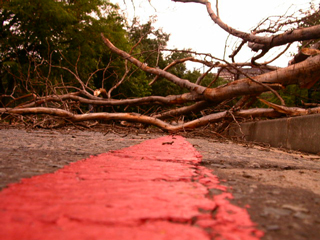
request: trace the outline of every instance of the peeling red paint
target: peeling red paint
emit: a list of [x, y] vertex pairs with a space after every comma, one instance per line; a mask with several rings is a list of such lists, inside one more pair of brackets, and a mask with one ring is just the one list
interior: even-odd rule
[[[12, 239], [79, 239], [182, 239], [237, 239], [255, 240], [262, 237], [263, 233], [255, 228], [246, 210], [233, 205], [228, 200], [233, 196], [226, 191], [226, 187], [219, 185], [219, 179], [211, 171], [199, 165], [202, 157], [189, 143], [179, 136], [170, 136], [146, 141], [141, 144], [124, 149], [106, 153], [73, 163], [54, 173], [23, 179], [21, 183], [13, 184], [0, 193], [0, 227], [1, 239], [7, 240]], [[210, 197], [210, 189], [216, 189], [221, 190], [221, 194]]]

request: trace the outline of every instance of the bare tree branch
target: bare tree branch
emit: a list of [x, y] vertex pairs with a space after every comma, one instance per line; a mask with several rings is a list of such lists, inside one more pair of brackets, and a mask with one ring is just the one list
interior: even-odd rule
[[[196, 60], [192, 57], [186, 57], [188, 58], [178, 59], [176, 60], [171, 63], [162, 70], [166, 71], [176, 65], [180, 63], [181, 63], [191, 60]], [[159, 77], [159, 75], [158, 75], [148, 84], [150, 85], [154, 84], [154, 83]]]
[[[301, 86], [307, 85], [309, 83], [319, 79], [320, 69], [320, 55], [316, 55], [316, 56], [308, 58], [308, 59], [300, 63], [292, 65], [288, 67], [280, 69], [267, 73], [254, 77], [252, 78], [256, 81], [266, 84], [271, 84], [269, 86], [275, 89], [282, 89], [279, 83], [284, 86], [292, 84], [298, 84]], [[238, 96], [254, 94], [262, 93], [265, 89], [265, 87], [246, 78], [230, 83], [224, 87], [218, 88], [207, 88], [204, 94], [205, 99], [215, 102], [220, 102], [233, 97]]]
[[[177, 132], [183, 130], [191, 130], [198, 127], [204, 126], [210, 123], [221, 121], [222, 119], [227, 118], [230, 112], [229, 111], [225, 111], [208, 115], [179, 125], [172, 125], [156, 118], [138, 114], [134, 113], [99, 113], [77, 114], [73, 114], [68, 111], [60, 109], [54, 108], [50, 108], [39, 107], [35, 108], [22, 108], [8, 109], [0, 108], [0, 113], [17, 114], [45, 114], [57, 116], [64, 118], [73, 122], [87, 121], [94, 120], [117, 120], [132, 121], [140, 123], [153, 125], [158, 127], [166, 131], [171, 132]], [[234, 112], [231, 112], [233, 118], [237, 116], [241, 117], [256, 116], [254, 117], [261, 116], [259, 117], [268, 116], [276, 116], [278, 111], [282, 112], [286, 114], [297, 115], [297, 114], [302, 115], [306, 114], [307, 112], [318, 113], [320, 112], [320, 107], [303, 111], [302, 109], [290, 108], [281, 106], [277, 106], [281, 108], [276, 110], [270, 109], [254, 109], [242, 110]]]
[[298, 116], [310, 114], [315, 114], [320, 113], [320, 107], [310, 108], [312, 109], [306, 109], [295, 107], [290, 107], [282, 106], [272, 103], [260, 98], [258, 98], [259, 100], [268, 106], [272, 108], [276, 111], [290, 116]]
[[193, 2], [194, 3], [206, 4], [208, 1], [206, 0], [171, 0], [175, 2], [191, 3]]
[[182, 88], [187, 88], [188, 90], [197, 92], [198, 94], [202, 94], [205, 90], [205, 88], [196, 84], [192, 83], [185, 79], [182, 79], [170, 73], [160, 69], [150, 67], [143, 63], [138, 60], [127, 53], [117, 48], [106, 38], [105, 38], [103, 34], [101, 34], [103, 40], [106, 45], [107, 46], [108, 46], [110, 50], [116, 53], [125, 59], [131, 62], [141, 69], [149, 73], [161, 76], [174, 83]]
[[242, 39], [247, 42], [251, 42], [250, 48], [254, 51], [264, 50], [268, 50], [276, 46], [279, 46], [297, 41], [301, 41], [313, 39], [320, 39], [320, 25], [292, 30], [284, 33], [283, 34], [273, 35], [269, 37], [263, 37], [248, 33], [237, 30], [229, 26], [220, 19], [214, 12], [209, 1], [198, 1], [176, 0], [173, 1], [180, 2], [185, 2], [183, 3], [194, 2], [204, 4], [206, 5], [208, 13], [212, 20], [217, 24], [224, 30], [232, 35]]
[[[166, 97], [158, 96], [151, 96], [139, 98], [129, 99], [105, 99], [99, 98], [93, 99], [89, 99], [78, 96], [81, 93], [71, 93], [67, 94], [56, 96], [58, 95], [47, 96], [35, 99], [33, 103], [26, 103], [19, 106], [19, 108], [28, 108], [42, 105], [42, 104], [50, 102], [60, 102], [70, 100], [76, 101], [84, 104], [88, 104], [106, 106], [122, 106], [131, 105], [129, 106], [138, 105], [145, 105], [153, 103], [155, 104], [164, 105], [182, 104], [188, 102], [201, 100], [201, 97], [198, 99], [195, 98], [193, 94], [187, 93], [180, 95], [171, 95]], [[32, 94], [27, 96], [33, 96]]]
[[[169, 51], [187, 54], [193, 56], [175, 60], [162, 69], [150, 66], [133, 56], [133, 49], [139, 45], [147, 33], [143, 35], [128, 53], [116, 47], [101, 33], [104, 44], [114, 53], [123, 58], [124, 62], [124, 72], [120, 77], [113, 66], [112, 57], [105, 68], [99, 67], [102, 61], [98, 61], [97, 70], [88, 75], [86, 82], [81, 79], [78, 70], [81, 55], [80, 51], [73, 65], [60, 53], [70, 66], [53, 65], [51, 59], [53, 54], [48, 52], [49, 60], [36, 59], [32, 54], [28, 55], [29, 62], [24, 73], [20, 68], [12, 76], [23, 84], [26, 90], [33, 90], [33, 74], [42, 81], [41, 85], [46, 87], [46, 96], [42, 97], [32, 94], [16, 97], [19, 93], [14, 85], [13, 93], [0, 96], [6, 98], [0, 109], [0, 116], [5, 118], [17, 115], [34, 114], [28, 119], [38, 119], [43, 124], [52, 115], [54, 120], [59, 117], [71, 122], [98, 120], [121, 120], [153, 125], [169, 132], [188, 130], [218, 122], [223, 124], [212, 124], [220, 129], [225, 128], [232, 121], [237, 123], [247, 117], [264, 117], [295, 116], [309, 114], [320, 113], [320, 107], [316, 105], [307, 105], [316, 107], [308, 109], [286, 107], [283, 99], [277, 91], [289, 85], [296, 84], [308, 88], [320, 80], [320, 53], [319, 46], [309, 47], [310, 41], [301, 51], [300, 56], [303, 61], [295, 59], [290, 66], [283, 68], [269, 66], [270, 61], [260, 64], [255, 61], [266, 54], [273, 47], [287, 44], [287, 48], [275, 57], [276, 58], [285, 52], [292, 42], [309, 39], [313, 43], [315, 38], [320, 38], [320, 25], [312, 27], [294, 29], [283, 33], [284, 27], [293, 22], [297, 23], [293, 16], [286, 21], [278, 19], [274, 22], [270, 19], [261, 24], [251, 33], [242, 32], [229, 26], [220, 19], [219, 15], [218, 0], [216, 0], [216, 13], [212, 10], [210, 1], [204, 0], [172, 0], [176, 2], [204, 4], [212, 20], [231, 35], [240, 38], [241, 42], [231, 55], [232, 63], [215, 57], [208, 53], [199, 53], [188, 50], [169, 50], [158, 47], [150, 52], [159, 52], [155, 64], [167, 62], [159, 51]], [[123, 99], [111, 99], [112, 91], [125, 81], [130, 79], [133, 73], [141, 70], [155, 76], [150, 85], [160, 77], [165, 78], [177, 86], [189, 91], [185, 94], [162, 96], [148, 96], [139, 98]], [[194, 83], [190, 80], [179, 77], [167, 71], [172, 67], [187, 61], [201, 63], [203, 67], [208, 67]], [[96, 95], [101, 89], [94, 91], [90, 88], [93, 78], [98, 71], [103, 71], [101, 82], [103, 88], [105, 80], [109, 77], [116, 75], [119, 81], [107, 90], [103, 89], [106, 94], [107, 98], [101, 98]], [[246, 43], [255, 51], [260, 51], [250, 62], [242, 63], [236, 63], [234, 58]], [[267, 101], [259, 98], [262, 103], [266, 104], [269, 108], [251, 109], [244, 109], [252, 106], [263, 92], [274, 93], [280, 100], [282, 106]], [[59, 76], [52, 80], [50, 75], [52, 68], [60, 68], [70, 73], [76, 80], [77, 87], [67, 85], [61, 73], [61, 81], [57, 84]], [[225, 69], [241, 73], [245, 78], [221, 84], [213, 89], [213, 84], [221, 76]], [[256, 67], [267, 69], [272, 71], [256, 76], [248, 74], [243, 69], [249, 67], [254, 71]], [[172, 119], [188, 119], [175, 125], [171, 124]], [[208, 82], [207, 87], [201, 86], [201, 82], [205, 77]], [[49, 68], [45, 75], [41, 72], [47, 63]], [[132, 113], [127, 109], [135, 109], [142, 114]], [[9, 68], [8, 73], [13, 74]], [[266, 25], [267, 29], [261, 29]], [[94, 106], [104, 106], [99, 108]]]

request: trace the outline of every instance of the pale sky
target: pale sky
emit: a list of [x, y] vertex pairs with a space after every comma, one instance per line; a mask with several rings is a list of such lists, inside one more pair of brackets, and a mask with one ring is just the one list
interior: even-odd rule
[[[170, 39], [168, 43], [168, 48], [177, 48], [179, 49], [190, 48], [195, 51], [203, 53], [209, 53], [216, 57], [223, 58], [224, 54], [225, 44], [228, 34], [217, 26], [210, 18], [207, 12], [205, 5], [194, 3], [186, 3], [174, 2], [170, 0], [111, 0], [111, 2], [119, 4], [129, 20], [135, 16], [140, 18], [142, 23], [148, 21], [149, 17], [155, 15], [157, 16], [156, 28], [162, 28], [163, 31], [170, 34]], [[241, 0], [219, 0], [219, 10], [220, 18], [227, 24], [232, 27], [242, 31], [249, 32], [254, 27], [263, 19], [269, 16], [284, 15], [287, 11], [290, 13], [298, 11], [300, 9], [309, 9], [309, 1], [313, 2], [319, 6], [320, 0]], [[293, 46], [288, 53], [272, 65], [285, 67], [291, 58], [290, 53], [296, 52], [296, 46]], [[243, 62], [247, 61], [255, 54], [249, 50], [245, 51], [241, 51], [241, 55], [235, 58], [237, 62]], [[226, 55], [226, 60], [230, 60], [227, 56], [231, 53], [235, 38], [229, 38]], [[211, 0], [212, 8], [215, 9], [215, 0]], [[191, 67], [197, 67], [193, 64]], [[132, 3], [134, 3], [135, 10]]]

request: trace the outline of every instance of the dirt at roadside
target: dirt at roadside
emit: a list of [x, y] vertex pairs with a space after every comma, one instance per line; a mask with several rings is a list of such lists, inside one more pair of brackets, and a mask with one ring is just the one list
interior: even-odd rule
[[[233, 203], [242, 207], [247, 207], [253, 221], [257, 223], [259, 229], [265, 231], [265, 239], [319, 239], [320, 230], [320, 156], [286, 151], [254, 145], [238, 144], [226, 140], [221, 141], [207, 130], [207, 134], [187, 133], [182, 134], [203, 155], [203, 164], [214, 172], [234, 196]], [[159, 137], [166, 134], [153, 129], [136, 129], [120, 128], [106, 125], [89, 131], [70, 128], [66, 128], [58, 130], [33, 130], [0, 125], [0, 189], [11, 183], [18, 182], [20, 179], [49, 172], [53, 172], [69, 163], [97, 154], [134, 145], [147, 139]]]
[[272, 240], [277, 239], [299, 240], [306, 239], [320, 239], [320, 156], [316, 155], [310, 155], [296, 152], [291, 153], [272, 148], [268, 148], [252, 145], [250, 148], [247, 144], [222, 143], [215, 140], [203, 139], [188, 139], [200, 152], [203, 157], [203, 164], [212, 170], [225, 185], [229, 187], [234, 197], [232, 201], [235, 204], [244, 207], [249, 205], [248, 211], [252, 220], [258, 224], [259, 228], [266, 233], [264, 239]]

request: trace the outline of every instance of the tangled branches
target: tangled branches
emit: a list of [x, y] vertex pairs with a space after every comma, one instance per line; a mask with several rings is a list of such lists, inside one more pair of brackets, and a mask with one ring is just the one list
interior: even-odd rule
[[[42, 96], [32, 93], [16, 98], [2, 95], [2, 98], [13, 98], [0, 109], [1, 118], [5, 118], [9, 116], [31, 114], [56, 116], [71, 122], [91, 121], [95, 120], [104, 121], [127, 121], [156, 126], [167, 132], [177, 132], [215, 123], [218, 130], [226, 122], [237, 121], [244, 118], [291, 116], [319, 113], [320, 109], [318, 105], [308, 109], [286, 106], [284, 100], [277, 92], [291, 85], [296, 85], [309, 88], [320, 80], [320, 54], [315, 46], [311, 55], [309, 50], [301, 50], [304, 57], [303, 61], [297, 61], [285, 68], [279, 68], [272, 66], [268, 63], [256, 64], [256, 60], [274, 47], [291, 43], [297, 41], [316, 39], [320, 38], [320, 25], [296, 29], [282, 33], [277, 34], [277, 27], [272, 25], [273, 32], [272, 36], [257, 36], [268, 31], [266, 30], [247, 33], [232, 28], [222, 21], [212, 8], [210, 1], [182, 1], [176, 0], [176, 2], [194, 2], [204, 4], [212, 20], [227, 32], [241, 39], [241, 43], [231, 56], [232, 60], [237, 53], [247, 42], [253, 51], [261, 51], [260, 55], [253, 57], [250, 63], [235, 63], [213, 57], [207, 53], [205, 61], [197, 58], [200, 54], [188, 51], [189, 55], [175, 60], [163, 68], [149, 65], [141, 59], [133, 54], [133, 50], [142, 41], [142, 37], [129, 52], [124, 51], [116, 46], [101, 33], [101, 38], [107, 48], [114, 55], [123, 58], [125, 71], [116, 83], [108, 89], [103, 88], [94, 90], [90, 84], [95, 73], [102, 72], [102, 86], [109, 77], [118, 74], [113, 71], [107, 76], [108, 69], [112, 67], [112, 61], [104, 68], [99, 68], [89, 76], [84, 82], [77, 70], [80, 53], [73, 70], [65, 66], [54, 65], [48, 60], [44, 60], [36, 66], [46, 63], [50, 69], [57, 68], [71, 74], [79, 84], [78, 88], [66, 84], [62, 81], [60, 86], [51, 86], [52, 93]], [[126, 81], [130, 81], [137, 71], [143, 71], [150, 77], [149, 86], [164, 79], [185, 92], [180, 94], [161, 96], [154, 95], [132, 98], [113, 98], [112, 92]], [[194, 82], [170, 71], [171, 68], [188, 61], [197, 62], [202, 64], [208, 68]], [[263, 92], [273, 95], [279, 100], [281, 104], [271, 103], [262, 97]], [[215, 86], [217, 80], [226, 77], [226, 73], [235, 76], [231, 81], [225, 81]], [[257, 101], [268, 106], [268, 108], [250, 108]], [[203, 84], [203, 79], [210, 74], [211, 80]], [[48, 74], [45, 82], [52, 84]], [[251, 74], [255, 70], [262, 70], [257, 74]], [[159, 55], [162, 48], [157, 48]]]

